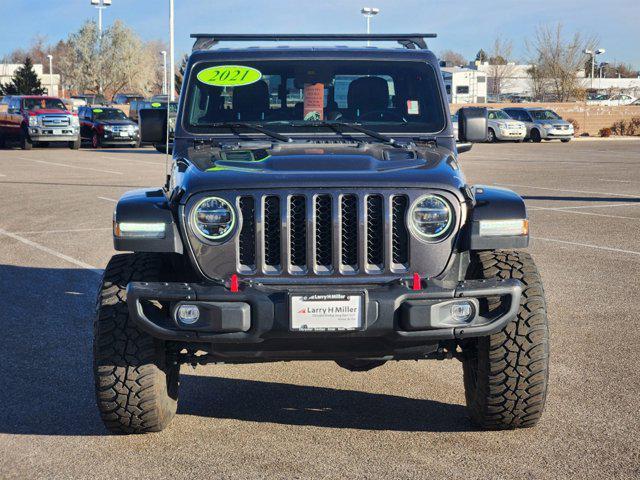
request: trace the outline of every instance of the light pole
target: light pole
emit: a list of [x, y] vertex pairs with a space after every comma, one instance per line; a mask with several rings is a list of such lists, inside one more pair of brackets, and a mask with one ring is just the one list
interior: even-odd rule
[[167, 52], [163, 50], [159, 53], [163, 56], [163, 79], [162, 94], [165, 95], [167, 94]]
[[595, 58], [597, 55], [605, 53], [605, 49], [598, 48], [600, 49], [592, 50], [586, 49], [585, 48], [584, 53], [591, 56], [591, 89], [593, 89], [593, 82], [595, 71]]
[[602, 79], [603, 77], [603, 71], [605, 67], [609, 65], [609, 63], [607, 62], [601, 62], [599, 68], [599, 78]]
[[169, 82], [170, 86], [169, 99], [171, 102], [175, 101], [175, 76], [174, 53], [174, 0], [169, 0], [169, 9], [170, 7], [169, 18], [170, 49], [169, 53], [170, 57], [170, 70], [169, 68], [170, 75]]
[[49, 95], [52, 96], [54, 95], [53, 89], [52, 62], [53, 57], [50, 53], [47, 57], [49, 60]]
[[[366, 19], [366, 33], [369, 34], [371, 33], [371, 18], [379, 13], [381, 9], [374, 7], [364, 7], [361, 9], [361, 13]], [[371, 44], [370, 40], [367, 40], [367, 46], [370, 46]]]
[[112, 5], [112, 0], [90, 0], [92, 5], [98, 9], [98, 23], [99, 37], [102, 38], [102, 11], [108, 7]]

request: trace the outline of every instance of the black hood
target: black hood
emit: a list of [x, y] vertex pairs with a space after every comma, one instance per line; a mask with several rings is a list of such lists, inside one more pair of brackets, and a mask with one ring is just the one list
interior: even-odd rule
[[193, 164], [184, 170], [183, 187], [190, 194], [213, 190], [260, 189], [286, 188], [290, 190], [328, 187], [337, 188], [378, 187], [443, 189], [459, 193], [466, 182], [451, 151], [447, 149], [428, 146], [421, 148], [395, 148], [380, 144], [343, 145], [335, 146], [310, 143], [302, 145], [287, 145], [277, 144], [272, 148], [236, 149], [190, 149], [187, 155]]

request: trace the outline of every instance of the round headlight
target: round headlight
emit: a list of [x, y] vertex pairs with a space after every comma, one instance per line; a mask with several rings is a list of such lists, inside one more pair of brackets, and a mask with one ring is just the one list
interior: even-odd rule
[[448, 202], [439, 196], [433, 195], [426, 195], [417, 199], [413, 205], [409, 213], [409, 222], [411, 229], [418, 238], [430, 241], [437, 240], [447, 234], [453, 221], [453, 214], [452, 209]]
[[192, 225], [199, 234], [208, 239], [213, 240], [220, 240], [230, 234], [234, 227], [235, 223], [235, 213], [233, 208], [230, 203], [221, 198], [215, 197], [209, 197], [200, 201], [192, 210]]

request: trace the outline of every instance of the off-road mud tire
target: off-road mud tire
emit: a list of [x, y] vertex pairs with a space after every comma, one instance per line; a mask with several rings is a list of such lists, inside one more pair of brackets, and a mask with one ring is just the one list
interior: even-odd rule
[[165, 263], [159, 254], [144, 253], [116, 255], [110, 261], [104, 273], [103, 281], [98, 296], [97, 313], [94, 326], [94, 373], [97, 402], [101, 417], [109, 432], [124, 434], [153, 432], [162, 431], [170, 422], [176, 413], [179, 381], [179, 366], [168, 357], [163, 343], [137, 328], [130, 320], [126, 300], [126, 288], [130, 281], [157, 281], [162, 280]]
[[[474, 254], [469, 273], [469, 278], [484, 279], [496, 278], [503, 279], [514, 278], [521, 281], [524, 288], [517, 317], [506, 325], [502, 331], [488, 337], [480, 338], [469, 344], [463, 349], [463, 366], [466, 402], [472, 422], [483, 429], [496, 430], [531, 427], [537, 423], [543, 413], [547, 393], [549, 369], [549, 337], [546, 307], [542, 282], [534, 262], [529, 254], [522, 252], [485, 251]], [[490, 311], [501, 308], [501, 298], [490, 298], [487, 307]]]

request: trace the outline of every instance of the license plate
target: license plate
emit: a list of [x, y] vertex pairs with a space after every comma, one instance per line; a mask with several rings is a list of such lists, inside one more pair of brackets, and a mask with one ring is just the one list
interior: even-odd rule
[[129, 133], [124, 131], [120, 131], [122, 132], [119, 132], [119, 136], [122, 137], [128, 137], [129, 135]]
[[291, 321], [290, 326], [292, 331], [342, 331], [359, 330], [363, 327], [364, 297], [362, 293], [356, 294], [325, 294], [291, 295], [290, 302]]
[[63, 130], [59, 129], [54, 129], [53, 131], [53, 135], [61, 135], [63, 134]]

